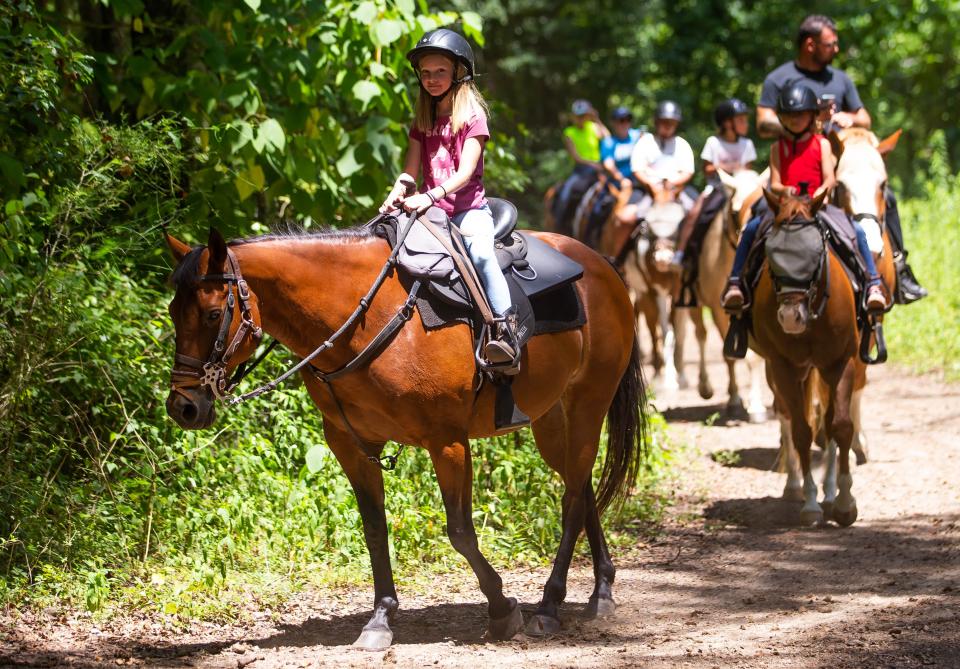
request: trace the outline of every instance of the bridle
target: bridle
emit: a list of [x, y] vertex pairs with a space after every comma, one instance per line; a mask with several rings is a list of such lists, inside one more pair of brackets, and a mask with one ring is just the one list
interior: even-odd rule
[[[231, 359], [248, 334], [252, 335], [258, 346], [263, 336], [261, 328], [253, 321], [250, 304], [250, 293], [247, 283], [243, 278], [234, 253], [228, 247], [227, 256], [230, 272], [218, 274], [207, 274], [197, 277], [198, 282], [208, 281], [228, 284], [226, 304], [222, 314], [217, 337], [206, 361], [177, 352], [175, 356], [175, 364], [184, 365], [187, 369], [174, 367], [171, 373], [171, 390], [190, 400], [185, 388], [208, 388], [217, 399], [222, 399], [230, 394], [245, 376], [258, 364], [270, 349], [266, 350], [251, 366], [244, 363], [239, 366], [233, 376], [228, 378], [226, 370]], [[237, 300], [239, 300], [241, 322], [229, 345], [227, 340], [234, 316]]]

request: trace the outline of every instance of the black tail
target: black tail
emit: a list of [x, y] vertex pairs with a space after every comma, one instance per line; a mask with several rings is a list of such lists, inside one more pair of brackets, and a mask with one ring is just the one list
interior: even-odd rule
[[619, 505], [625, 500], [639, 472], [640, 465], [646, 454], [647, 432], [646, 399], [638, 339], [635, 335], [629, 364], [621, 379], [607, 415], [608, 445], [597, 493], [597, 503], [600, 513], [611, 504]]

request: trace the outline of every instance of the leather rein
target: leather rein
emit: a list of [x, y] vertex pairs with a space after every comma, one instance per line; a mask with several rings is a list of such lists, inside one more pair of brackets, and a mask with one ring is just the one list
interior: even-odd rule
[[[231, 248], [226, 250], [231, 272], [219, 274], [206, 274], [197, 278], [197, 282], [210, 281], [228, 284], [226, 307], [223, 312], [217, 338], [206, 362], [180, 353], [175, 354], [175, 362], [188, 368], [175, 367], [172, 371], [171, 390], [189, 399], [184, 390], [188, 388], [208, 388], [217, 399], [228, 399], [231, 406], [275, 390], [278, 385], [310, 363], [323, 352], [333, 347], [338, 339], [363, 316], [396, 262], [397, 254], [418, 213], [410, 213], [406, 225], [401, 225], [397, 243], [368, 292], [360, 299], [357, 307], [342, 325], [324, 342], [290, 369], [271, 381], [243, 395], [232, 397], [232, 392], [239, 384], [266, 356], [278, 344], [275, 339], [253, 363], [243, 362], [229, 379], [226, 371], [231, 358], [248, 333], [252, 333], [258, 345], [262, 338], [263, 331], [252, 319], [249, 288], [241, 273], [239, 263]], [[409, 295], [395, 315], [363, 350], [338, 369], [326, 373], [312, 366], [310, 371], [332, 391], [330, 381], [355, 369], [371, 359], [399, 328], [412, 317], [412, 312], [421, 283], [417, 280], [411, 287]], [[240, 304], [241, 323], [229, 345], [226, 344], [238, 299]], [[379, 216], [369, 221], [367, 226], [383, 217]], [[342, 409], [334, 394], [338, 409]]]

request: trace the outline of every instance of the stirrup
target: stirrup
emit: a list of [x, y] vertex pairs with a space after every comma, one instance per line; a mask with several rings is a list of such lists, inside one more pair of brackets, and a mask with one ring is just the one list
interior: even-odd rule
[[[741, 314], [747, 306], [746, 301], [746, 297], [740, 279], [732, 277], [728, 280], [721, 297], [721, 306], [727, 313], [737, 315]], [[735, 288], [739, 294], [740, 300], [739, 304], [730, 304], [731, 292]]]

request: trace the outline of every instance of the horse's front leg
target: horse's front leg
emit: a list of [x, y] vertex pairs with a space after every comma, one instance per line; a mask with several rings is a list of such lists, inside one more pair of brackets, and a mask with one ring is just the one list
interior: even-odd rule
[[464, 438], [442, 445], [428, 445], [447, 514], [447, 533], [453, 547], [466, 558], [477, 577], [481, 591], [487, 596], [489, 620], [488, 633], [491, 638], [500, 640], [511, 638], [523, 629], [523, 618], [516, 599], [504, 597], [502, 586], [502, 580], [480, 551], [472, 517], [472, 464], [468, 439]]
[[399, 605], [389, 557], [387, 526], [384, 504], [384, 489], [382, 473], [378, 465], [371, 462], [352, 437], [328, 421], [324, 421], [324, 431], [328, 444], [340, 463], [354, 490], [362, 520], [365, 539], [370, 557], [375, 589], [373, 614], [353, 646], [372, 651], [384, 650], [392, 644], [393, 634], [390, 625]]
[[839, 473], [837, 480], [839, 489], [833, 511], [833, 518], [840, 526], [848, 526], [854, 523], [858, 515], [856, 501], [852, 494], [852, 476], [850, 472], [849, 454], [854, 438], [854, 422], [852, 418], [852, 406], [855, 366], [855, 361], [851, 358], [843, 367], [838, 380], [831, 384], [831, 394], [830, 401], [833, 411], [828, 424], [830, 432], [831, 441], [835, 442], [839, 449], [838, 467]]

